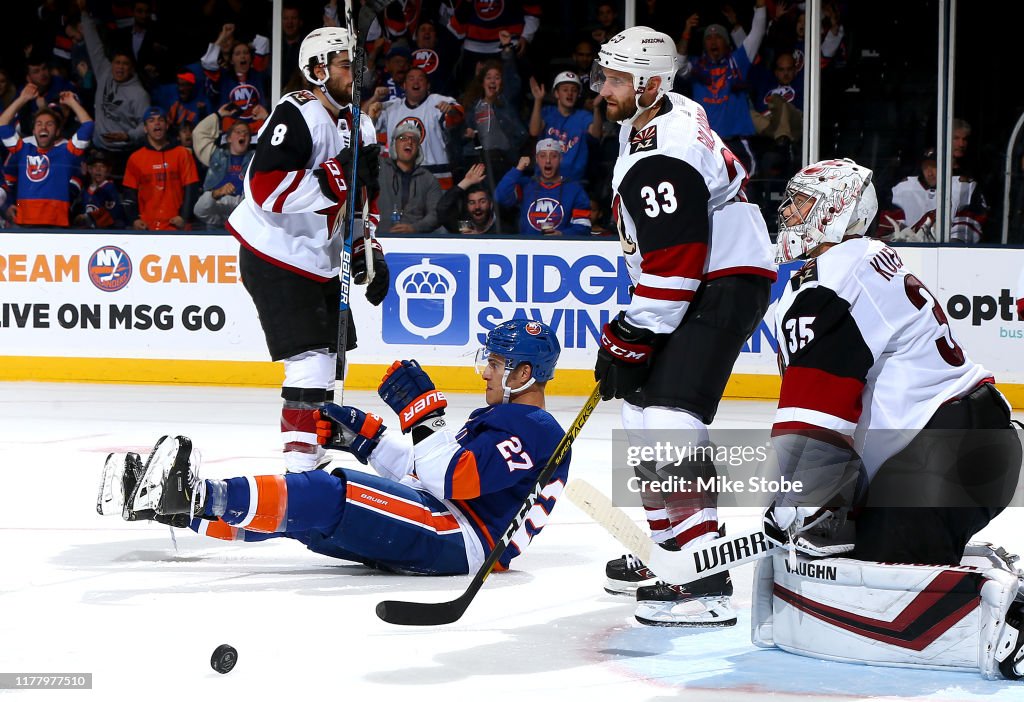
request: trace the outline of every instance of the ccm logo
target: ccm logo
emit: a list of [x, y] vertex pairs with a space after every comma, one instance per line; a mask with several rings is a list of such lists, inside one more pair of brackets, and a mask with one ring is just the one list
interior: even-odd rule
[[435, 390], [418, 397], [415, 402], [408, 406], [403, 411], [402, 418], [404, 422], [408, 422], [429, 408], [432, 409], [445, 402], [445, 396], [440, 390]]
[[602, 347], [614, 356], [624, 361], [632, 363], [640, 363], [646, 360], [649, 354], [649, 351], [641, 351], [633, 349], [621, 347], [612, 342], [606, 335], [602, 334]]

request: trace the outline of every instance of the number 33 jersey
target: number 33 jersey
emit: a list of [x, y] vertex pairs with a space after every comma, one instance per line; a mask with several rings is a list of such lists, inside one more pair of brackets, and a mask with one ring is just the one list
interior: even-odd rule
[[619, 154], [613, 171], [613, 214], [635, 292], [626, 313], [627, 322], [660, 334], [672, 333], [682, 321], [702, 281], [735, 274], [756, 274], [776, 280], [773, 248], [763, 219], [757, 206], [747, 203], [742, 187], [747, 175], [740, 163], [710, 127], [703, 107], [678, 94], [667, 94], [653, 119], [640, 129], [620, 129]]
[[993, 380], [991, 373], [969, 359], [955, 339], [940, 302], [903, 263], [897, 251], [876, 240], [858, 237], [839, 243], [805, 265], [790, 280], [776, 308], [775, 318], [783, 380], [772, 437], [797, 434], [822, 438], [835, 445], [851, 445], [860, 454], [870, 479], [885, 460], [905, 447], [944, 402], [966, 396], [982, 382]]

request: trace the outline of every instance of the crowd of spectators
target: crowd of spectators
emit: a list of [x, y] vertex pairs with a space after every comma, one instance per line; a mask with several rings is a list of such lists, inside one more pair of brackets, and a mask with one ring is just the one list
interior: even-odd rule
[[[251, 0], [40, 0], [33, 9], [20, 51], [0, 55], [0, 136], [7, 151], [0, 222], [6, 226], [130, 228], [152, 230], [218, 230], [243, 196], [243, 177], [261, 126], [272, 108], [271, 73], [276, 70], [286, 91], [305, 88], [296, 63], [301, 39], [315, 27], [342, 23], [337, 0], [321, 5], [285, 0], [281, 18], [283, 45], [279, 60], [271, 55], [269, 5]], [[609, 199], [612, 168], [618, 149], [619, 125], [604, 118], [602, 99], [589, 90], [590, 68], [599, 46], [622, 28], [621, 1], [579, 0], [553, 5], [534, 0], [485, 3], [468, 0], [396, 0], [381, 13], [366, 38], [367, 65], [360, 101], [374, 120], [381, 145], [381, 233], [505, 233], [573, 237], [615, 234]], [[681, 61], [675, 89], [704, 105], [710, 122], [752, 179], [783, 182], [799, 167], [804, 95], [804, 4], [782, 0], [712, 1], [639, 0], [637, 21], [675, 37]], [[848, 41], [842, 19], [846, 3], [824, 0], [820, 64], [825, 72], [844, 68]], [[889, 226], [897, 235], [919, 224], [884, 196]], [[969, 200], [976, 215], [969, 240], [981, 239], [985, 200], [975, 187]], [[39, 185], [40, 162], [49, 161], [45, 198]], [[932, 192], [924, 172], [909, 175]], [[562, 41], [535, 42], [544, 31]]]

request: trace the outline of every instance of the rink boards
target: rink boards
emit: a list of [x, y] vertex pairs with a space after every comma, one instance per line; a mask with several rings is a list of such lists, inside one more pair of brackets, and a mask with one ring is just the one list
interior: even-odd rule
[[[237, 241], [227, 236], [172, 234], [62, 234], [4, 233], [0, 256], [0, 380], [79, 381], [274, 386], [281, 383], [282, 367], [270, 361], [254, 307], [239, 280]], [[392, 287], [382, 307], [370, 307], [357, 286], [351, 300], [358, 327], [359, 348], [351, 354], [347, 387], [373, 390], [387, 365], [396, 358], [415, 358], [428, 367], [438, 384], [453, 391], [476, 391], [480, 383], [472, 368], [472, 356], [488, 330], [506, 318], [527, 316], [545, 321], [556, 330], [563, 347], [558, 378], [549, 389], [556, 394], [588, 394], [592, 381], [592, 371], [601, 325], [628, 303], [629, 280], [616, 238], [587, 239], [425, 238], [384, 238]], [[898, 254], [932, 290], [943, 314], [968, 354], [991, 370], [1016, 407], [1024, 407], [1024, 322], [1015, 320], [1013, 300], [1024, 263], [1024, 249], [903, 246]], [[776, 342], [771, 323], [762, 323], [738, 359], [726, 396], [777, 398]], [[772, 290], [773, 307], [795, 265], [789, 264]]]

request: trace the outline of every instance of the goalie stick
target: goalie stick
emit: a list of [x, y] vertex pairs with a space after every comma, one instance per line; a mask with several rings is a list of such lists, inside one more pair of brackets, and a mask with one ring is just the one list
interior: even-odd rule
[[452, 623], [462, 616], [496, 565], [549, 481], [565, 458], [572, 444], [600, 401], [600, 385], [598, 384], [593, 390], [571, 426], [556, 448], [545, 466], [538, 475], [529, 494], [515, 516], [482, 565], [475, 574], [466, 591], [454, 600], [438, 603], [430, 603], [389, 600], [378, 603], [376, 613], [380, 619], [392, 624], [419, 626], [434, 626]]
[[639, 559], [659, 577], [670, 583], [682, 585], [770, 555], [779, 547], [768, 541], [763, 530], [755, 530], [731, 536], [725, 536], [674, 552], [658, 547], [646, 533], [604, 494], [584, 479], [572, 479], [563, 492], [569, 499]]
[[[352, 125], [350, 131], [350, 144], [352, 155], [348, 176], [349, 200], [345, 218], [339, 213], [332, 226], [331, 237], [339, 235], [344, 224], [345, 230], [341, 260], [335, 382], [335, 401], [341, 404], [343, 399], [349, 316], [351, 315], [350, 305], [352, 252], [355, 227], [355, 195], [358, 191], [357, 184], [357, 170], [361, 139], [361, 88], [365, 59], [361, 38], [365, 36], [377, 13], [394, 0], [368, 0], [359, 11], [357, 26], [353, 12], [353, 0], [345, 0], [346, 27], [349, 32], [349, 53], [352, 73], [351, 98]], [[367, 226], [368, 192], [364, 190], [363, 222], [367, 268], [367, 284], [372, 278], [372, 254]]]

